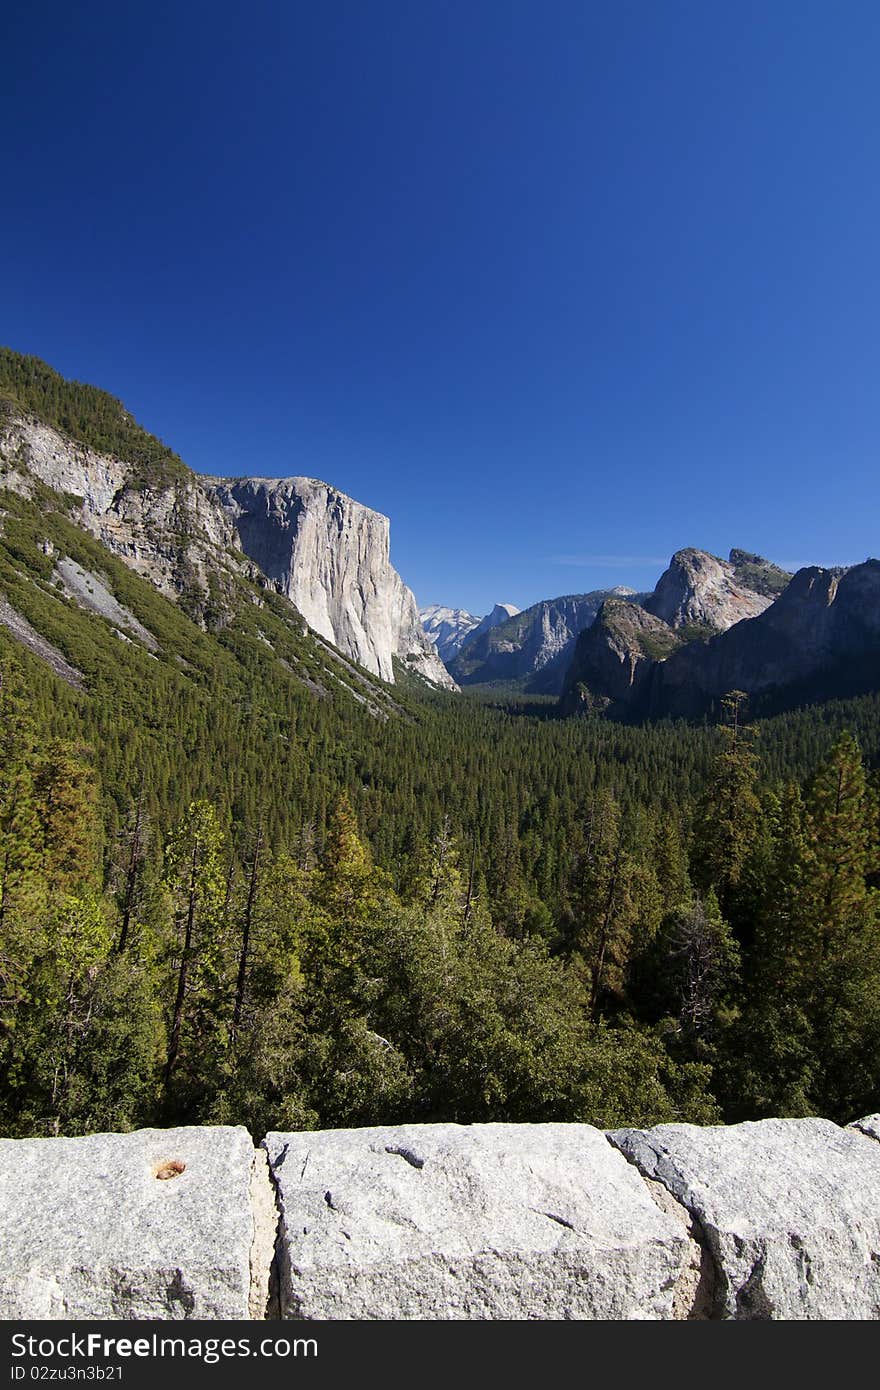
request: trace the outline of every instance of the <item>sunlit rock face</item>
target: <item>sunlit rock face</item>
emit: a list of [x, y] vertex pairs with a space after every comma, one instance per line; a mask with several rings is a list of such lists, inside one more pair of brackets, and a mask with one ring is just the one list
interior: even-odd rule
[[206, 489], [233, 528], [242, 549], [294, 604], [312, 629], [374, 674], [393, 683], [395, 657], [431, 683], [453, 689], [455, 685], [423, 630], [414, 596], [390, 562], [390, 520], [319, 480], [302, 477], [276, 479], [204, 479]]
[[[755, 617], [769, 607], [774, 596], [768, 586], [762, 584], [762, 592], [752, 587], [745, 566], [738, 566], [733, 558], [745, 552], [731, 552], [731, 560], [726, 561], [699, 549], [682, 549], [675, 554], [652, 594], [644, 601], [647, 610], [674, 628], [703, 627], [722, 632], [744, 619]], [[783, 573], [759, 557], [752, 557], [756, 567], [762, 566], [771, 571]]]
[[138, 477], [138, 467], [129, 460], [97, 452], [71, 439], [34, 417], [22, 415], [9, 418], [0, 432], [0, 452], [15, 463], [4, 476], [4, 485], [30, 496], [36, 480], [70, 498], [75, 521], [167, 597], [178, 598], [185, 589], [207, 596], [210, 576], [220, 571], [244, 568], [244, 557], [235, 558], [235, 533], [215, 499], [205, 490], [197, 476], [181, 465], [178, 474], [148, 484]]
[[[876, 689], [880, 646], [880, 562], [872, 559], [848, 569], [807, 567], [788, 579], [776, 598], [751, 617], [742, 617], [719, 630], [722, 612], [731, 615], [729, 592], [721, 604], [704, 596], [701, 608], [692, 587], [677, 612], [691, 615], [691, 621], [674, 625], [651, 611], [642, 616], [606, 601], [592, 629], [582, 634], [574, 653], [562, 699], [563, 711], [609, 709], [642, 717], [700, 717], [730, 690], [775, 701], [783, 709], [810, 699], [838, 697], [864, 689]], [[655, 600], [666, 574], [652, 596]]]

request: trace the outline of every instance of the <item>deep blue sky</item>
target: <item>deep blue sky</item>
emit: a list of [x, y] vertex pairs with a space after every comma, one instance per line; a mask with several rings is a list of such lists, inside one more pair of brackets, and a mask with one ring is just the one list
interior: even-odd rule
[[643, 0], [312, 0], [246, 4], [46, 3], [4, 11], [0, 128], [0, 341], [120, 395], [137, 417], [201, 472], [317, 475], [392, 516], [392, 558], [423, 604], [437, 600], [483, 612], [498, 598], [519, 604], [616, 583], [650, 586], [674, 548], [746, 546], [788, 564], [855, 562], [880, 551], [880, 7], [875, 0]]

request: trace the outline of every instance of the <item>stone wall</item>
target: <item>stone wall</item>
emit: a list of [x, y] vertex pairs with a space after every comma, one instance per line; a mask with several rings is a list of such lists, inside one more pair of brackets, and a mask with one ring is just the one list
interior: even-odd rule
[[9, 1318], [255, 1319], [875, 1319], [880, 1317], [880, 1114], [842, 1128], [822, 1119], [768, 1120], [725, 1127], [678, 1125], [606, 1133], [582, 1124], [417, 1125], [268, 1135], [257, 1149], [242, 1127], [195, 1127], [51, 1139], [0, 1140], [0, 1317]]

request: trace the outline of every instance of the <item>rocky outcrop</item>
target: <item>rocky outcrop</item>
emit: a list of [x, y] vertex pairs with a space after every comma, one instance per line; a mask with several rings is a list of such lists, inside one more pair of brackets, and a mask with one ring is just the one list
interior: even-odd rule
[[875, 1113], [855, 1121], [848, 1127], [876, 1140], [880, 1142], [880, 1113]]
[[675, 640], [648, 665], [642, 665], [638, 683], [608, 679], [608, 672], [616, 673], [608, 654], [598, 650], [599, 639], [627, 644], [613, 623], [603, 625], [600, 618], [593, 633], [585, 633], [572, 661], [562, 707], [568, 711], [598, 704], [641, 717], [700, 717], [727, 692], [736, 689], [769, 703], [769, 708], [783, 708], [807, 699], [828, 698], [877, 687], [880, 676], [880, 561], [870, 560], [846, 570], [811, 567], [799, 571], [775, 600], [754, 618], [742, 620], [707, 639], [686, 641], [687, 629], [668, 629]]
[[880, 675], [880, 561], [870, 560], [849, 570], [810, 568], [799, 571], [779, 599], [761, 615], [701, 644], [690, 644], [657, 669], [651, 687], [648, 713], [696, 717], [723, 694], [734, 689], [772, 701], [775, 708], [806, 698], [827, 698], [877, 686]]
[[639, 605], [616, 599], [606, 599], [593, 624], [580, 634], [567, 676], [567, 687], [562, 698], [562, 711], [568, 713], [583, 710], [601, 712], [610, 707], [638, 707], [643, 704], [657, 663], [666, 660], [681, 644], [684, 638], [668, 624]]
[[544, 600], [481, 633], [472, 634], [449, 667], [459, 684], [518, 682], [527, 693], [560, 693], [579, 633], [593, 622], [604, 600], [610, 594], [623, 597], [634, 596], [631, 590], [620, 588]]
[[469, 636], [468, 640], [479, 637], [489, 631], [519, 614], [520, 610], [513, 605], [506, 603], [496, 603], [490, 612], [478, 621], [474, 630]]
[[390, 563], [390, 520], [316, 479], [294, 477], [279, 479], [203, 479], [207, 492], [222, 510], [242, 549], [293, 603], [311, 628], [368, 670], [393, 683], [395, 659], [434, 684], [454, 689], [454, 684], [422, 628], [414, 596]]
[[479, 618], [465, 610], [434, 604], [420, 610], [419, 614], [423, 629], [427, 637], [435, 646], [440, 657], [444, 664], [452, 660], [462, 645], [473, 632], [480, 622]]
[[638, 605], [623, 605], [610, 599], [603, 603], [594, 623], [581, 633], [563, 682], [562, 711], [622, 709], [646, 712], [654, 698], [657, 668], [688, 642], [702, 641], [766, 610], [791, 577], [763, 557], [732, 549], [728, 562], [696, 548], [677, 551], [652, 593], [640, 599]]
[[0, 1140], [0, 1318], [303, 1319], [880, 1319], [880, 1116], [872, 1114], [844, 1128], [822, 1119], [772, 1120], [703, 1128], [682, 1123], [606, 1134], [586, 1124], [420, 1124], [320, 1132], [270, 1133], [256, 1151], [244, 1128], [185, 1128], [77, 1138]]
[[[583, 683], [590, 666], [605, 668], [611, 679], [610, 686], [590, 686], [590, 707], [613, 704], [622, 679], [631, 702], [642, 683], [631, 676], [655, 647], [665, 656], [690, 639], [707, 637], [764, 611], [787, 584], [791, 576], [763, 558], [742, 550], [732, 550], [727, 561], [695, 548], [677, 551], [652, 594], [640, 595], [624, 587], [543, 601], [483, 635], [473, 631], [449, 666], [459, 684], [515, 682], [528, 693], [564, 694], [567, 708], [579, 705], [571, 687]], [[603, 630], [613, 648], [603, 655], [595, 639], [584, 649], [577, 647], [579, 637], [592, 628], [606, 600], [625, 600], [627, 605], [641, 608], [652, 620], [626, 617], [622, 603], [608, 603]], [[628, 636], [633, 638], [632, 648], [626, 651]]]
[[[32, 475], [57, 492], [69, 494], [79, 499], [87, 516], [98, 518], [110, 509], [116, 496], [124, 486], [131, 468], [120, 459], [99, 453], [70, 439], [35, 417], [12, 413], [0, 421], [0, 450], [10, 463], [10, 472], [17, 475], [19, 489], [28, 492], [28, 475]], [[11, 478], [4, 478], [4, 485], [9, 485]]]
[[212, 587], [225, 572], [246, 572], [244, 558], [236, 553], [236, 535], [220, 508], [199, 483], [195, 475], [181, 465], [147, 479], [135, 465], [78, 444], [36, 418], [12, 414], [4, 423], [0, 436], [0, 451], [13, 460], [16, 490], [29, 493], [35, 479], [71, 499], [75, 521], [166, 596], [179, 600], [185, 593], [196, 609], [208, 603]]
[[647, 1188], [595, 1128], [580, 1124], [491, 1125], [417, 1125], [311, 1134], [270, 1134], [265, 1141], [280, 1194], [280, 1295], [282, 1316], [310, 1319], [670, 1318], [677, 1285], [687, 1270], [690, 1252], [686, 1230], [653, 1202]]
[[52, 576], [52, 582], [82, 607], [105, 618], [113, 625], [119, 636], [137, 640], [154, 653], [159, 645], [156, 639], [129, 610], [119, 603], [101, 576], [89, 572], [68, 557], [58, 556]]
[[0, 624], [10, 632], [23, 646], [48, 664], [56, 676], [75, 689], [84, 689], [85, 681], [82, 672], [72, 666], [55, 646], [34, 629], [24, 616], [17, 611], [0, 595]]
[[728, 562], [698, 549], [683, 549], [676, 553], [652, 593], [644, 601], [645, 609], [674, 629], [692, 629], [716, 632], [724, 631], [744, 619], [754, 617], [766, 610], [791, 577], [761, 557], [739, 550], [732, 550]]

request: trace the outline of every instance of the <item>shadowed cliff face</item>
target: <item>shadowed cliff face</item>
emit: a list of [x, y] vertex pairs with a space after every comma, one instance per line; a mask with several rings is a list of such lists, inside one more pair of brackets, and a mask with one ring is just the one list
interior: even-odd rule
[[390, 562], [389, 519], [317, 480], [295, 477], [283, 479], [204, 480], [206, 489], [236, 533], [242, 549], [295, 605], [311, 628], [369, 670], [389, 681], [394, 681], [394, 656], [434, 684], [454, 688], [454, 684], [422, 629], [414, 597]]
[[567, 713], [579, 709], [602, 710], [618, 705], [628, 708], [640, 707], [644, 703], [655, 665], [668, 657], [680, 646], [682, 639], [668, 624], [639, 605], [628, 603], [619, 599], [606, 599], [593, 624], [581, 633], [576, 646], [562, 699], [563, 708]]
[[612, 591], [600, 591], [545, 600], [482, 631], [474, 631], [449, 666], [454, 677], [462, 685], [486, 682], [526, 680], [526, 690], [532, 693], [560, 693], [578, 634], [592, 623], [609, 592], [631, 596], [632, 590], [620, 589]]
[[708, 701], [736, 688], [756, 695], [800, 685], [823, 676], [846, 681], [856, 668], [872, 661], [880, 674], [880, 563], [872, 560], [846, 571], [813, 567], [799, 571], [781, 597], [759, 617], [742, 623], [704, 645], [690, 644], [655, 672], [650, 712], [660, 711], [687, 716], [700, 713]]

